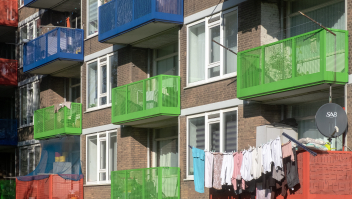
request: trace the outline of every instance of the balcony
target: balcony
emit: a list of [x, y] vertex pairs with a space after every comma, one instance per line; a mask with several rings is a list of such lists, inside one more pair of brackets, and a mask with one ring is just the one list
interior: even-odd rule
[[43, 9], [49, 9], [61, 12], [71, 12], [81, 8], [80, 2], [82, 1], [78, 0], [34, 0], [24, 0], [24, 6], [27, 7]]
[[134, 126], [144, 128], [151, 128], [160, 127], [163, 125], [173, 124], [173, 123], [177, 124], [177, 117], [180, 113], [180, 76], [159, 75], [154, 77], [139, 81], [112, 89], [112, 123], [114, 124]]
[[17, 146], [18, 141], [17, 130], [17, 120], [9, 119], [0, 119], [0, 145], [2, 146], [6, 145], [7, 146]]
[[183, 23], [183, 0], [123, 0], [125, 1], [117, 0], [114, 0], [99, 7], [99, 41], [103, 43], [120, 44], [129, 44], [149, 37], [162, 32]]
[[237, 98], [244, 100], [252, 100], [270, 104], [281, 104], [296, 103], [301, 100], [316, 99], [318, 96], [314, 92], [328, 89], [330, 83], [334, 87], [338, 87], [348, 82], [348, 32], [343, 30], [330, 29], [336, 34], [336, 43], [335, 36], [325, 30], [321, 29], [262, 46], [244, 51], [238, 53], [238, 69], [237, 92]]
[[161, 199], [165, 198], [180, 199], [180, 168], [176, 167], [157, 167], [155, 168], [148, 168], [128, 170], [114, 171], [111, 172], [111, 198], [136, 198], [145, 199], [150, 198]]
[[18, 9], [17, 4], [18, 6], [17, 0], [1, 0], [0, 3], [0, 42], [13, 43], [15, 43], [15, 35], [16, 37], [15, 31], [17, 30], [18, 24]]
[[79, 103], [71, 103], [71, 108], [66, 107], [66, 106], [62, 108], [55, 112], [55, 106], [52, 106], [35, 111], [34, 116], [34, 139], [43, 139], [57, 136], [62, 135], [80, 135], [82, 132], [82, 105]]
[[4, 59], [0, 58], [0, 85], [11, 86], [17, 86], [17, 71], [18, 65], [16, 60]]
[[62, 71], [66, 70], [82, 63], [84, 59], [84, 52], [83, 54], [84, 47], [83, 30], [79, 29], [61, 28], [57, 28], [29, 42], [24, 45], [23, 67], [23, 71], [35, 74], [49, 74], [54, 76], [65, 77], [70, 77], [70, 73], [62, 73]]

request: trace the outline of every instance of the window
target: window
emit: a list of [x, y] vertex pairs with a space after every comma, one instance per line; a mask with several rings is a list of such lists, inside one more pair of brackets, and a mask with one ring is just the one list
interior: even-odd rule
[[24, 0], [19, 0], [19, 7], [20, 9], [23, 5], [24, 7]]
[[222, 12], [192, 24], [188, 25], [188, 70], [187, 81], [189, 86], [205, 83], [228, 77], [235, 76], [237, 72], [237, 56], [213, 41], [215, 41], [225, 46], [235, 52], [237, 52], [237, 33], [238, 29], [237, 18], [237, 9], [230, 9], [232, 10]]
[[33, 125], [33, 118], [35, 110], [39, 109], [40, 102], [39, 86], [39, 82], [33, 82], [19, 88], [20, 90], [20, 127], [24, 127], [26, 126]]
[[168, 75], [178, 75], [178, 70], [179, 72], [178, 65], [178, 43], [175, 43], [170, 45], [154, 50], [154, 74], [157, 75], [163, 74]]
[[88, 86], [87, 95], [87, 109], [96, 109], [105, 107], [111, 105], [111, 89], [117, 86], [117, 53], [113, 53], [90, 62], [87, 65], [87, 88]]
[[287, 36], [292, 37], [298, 35], [321, 28], [321, 27], [316, 24], [305, 17], [298, 13], [298, 11], [301, 11], [326, 27], [338, 29], [346, 30], [346, 20], [345, 5], [345, 1], [316, 0], [304, 1], [306, 0], [298, 0], [290, 2], [288, 9], [289, 16], [287, 22], [289, 23], [288, 27], [292, 27], [287, 30]]
[[189, 145], [203, 150], [219, 152], [226, 152], [237, 151], [237, 123], [238, 121], [237, 108], [233, 108], [229, 109], [223, 110], [197, 115], [187, 117], [187, 165], [187, 174], [188, 178], [192, 178], [194, 172], [193, 167], [193, 163], [192, 150], [188, 146]]
[[73, 102], [80, 103], [80, 79], [78, 78], [71, 78], [70, 81], [70, 101]]
[[87, 145], [86, 143], [87, 149], [87, 161], [86, 159], [87, 165], [87, 184], [110, 183], [111, 179], [111, 171], [117, 171], [117, 131], [110, 131], [108, 132], [99, 133], [87, 136]]
[[39, 163], [41, 154], [41, 149], [40, 145], [31, 145], [33, 146], [28, 146], [19, 148], [20, 164], [20, 176], [23, 176], [27, 175], [32, 172]]
[[172, 126], [174, 127], [169, 127], [160, 129], [156, 129], [154, 134], [155, 140], [154, 149], [156, 157], [154, 159], [155, 161], [153, 166], [160, 167], [178, 167], [178, 127], [176, 126]]
[[92, 34], [98, 33], [98, 8], [101, 4], [101, 1], [99, 0], [88, 0], [87, 9], [87, 15], [88, 23], [87, 21], [88, 27], [88, 35], [86, 36], [94, 35]]

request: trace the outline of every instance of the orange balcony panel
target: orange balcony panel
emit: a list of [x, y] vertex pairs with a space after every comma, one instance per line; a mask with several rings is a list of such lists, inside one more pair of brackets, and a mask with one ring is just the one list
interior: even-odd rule
[[0, 58], [0, 85], [13, 86], [17, 86], [17, 71], [18, 65], [16, 60], [6, 59], [4, 59]]
[[0, 0], [0, 26], [6, 26], [17, 27], [18, 25], [18, 5], [16, 0]]

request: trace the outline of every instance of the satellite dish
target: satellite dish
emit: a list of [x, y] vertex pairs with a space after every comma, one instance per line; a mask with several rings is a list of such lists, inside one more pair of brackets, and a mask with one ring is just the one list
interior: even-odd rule
[[339, 136], [345, 132], [347, 128], [347, 116], [345, 111], [340, 105], [333, 103], [327, 103], [320, 107], [317, 112], [315, 118], [316, 125], [318, 129], [321, 134], [328, 138], [335, 138]]

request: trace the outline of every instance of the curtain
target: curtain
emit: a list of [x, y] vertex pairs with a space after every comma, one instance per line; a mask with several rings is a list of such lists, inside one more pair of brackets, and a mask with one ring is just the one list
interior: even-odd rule
[[224, 148], [225, 147], [224, 151], [230, 152], [231, 151], [236, 151], [237, 149], [237, 111], [230, 111], [232, 112], [228, 112], [224, 113], [224, 118], [223, 116], [224, 122], [224, 132], [223, 141], [225, 144]]
[[[238, 31], [237, 16], [237, 11], [233, 11], [224, 15], [224, 45], [233, 51], [236, 52], [238, 51], [237, 46], [237, 35]], [[223, 49], [224, 53], [224, 74], [227, 74], [232, 73], [237, 71], [237, 55], [225, 49]]]
[[88, 164], [87, 173], [87, 180], [88, 182], [92, 182], [97, 181], [97, 143], [97, 136], [90, 136], [92, 137], [88, 137], [88, 149], [87, 160]]
[[189, 83], [200, 81], [205, 79], [205, 24], [204, 22], [193, 26], [189, 28], [189, 63], [188, 62], [189, 72]]
[[116, 133], [112, 133], [108, 134], [110, 135], [109, 142], [110, 140], [109, 151], [109, 170], [108, 174], [109, 176], [109, 181], [111, 178], [111, 172], [117, 170], [117, 133], [115, 132]]
[[[198, 148], [204, 150], [205, 148], [205, 116], [201, 117], [189, 119], [189, 144], [190, 146]], [[192, 149], [191, 149], [187, 146], [188, 151], [189, 165], [189, 169], [188, 173], [189, 175], [193, 175], [194, 170], [193, 169], [193, 162]]]
[[212, 63], [220, 61], [220, 46], [214, 42], [213, 41], [213, 40], [219, 43], [220, 43], [220, 26], [216, 26], [210, 29], [210, 45], [211, 49], [210, 54], [210, 58], [209, 63]]
[[175, 57], [166, 58], [168, 59], [161, 60], [157, 62], [157, 75], [163, 74], [168, 75], [177, 75], [178, 71], [177, 66], [178, 66], [177, 62], [178, 56], [173, 56]]
[[97, 62], [94, 62], [88, 65], [88, 108], [96, 107], [97, 105], [97, 83], [98, 85], [97, 78]]
[[[305, 14], [323, 25], [328, 28], [332, 28], [346, 30], [345, 23], [346, 18], [345, 11], [345, 3], [346, 2], [342, 1], [335, 4], [327, 6], [305, 13]], [[307, 18], [301, 15], [297, 15], [291, 18], [291, 24], [290, 37], [298, 35], [321, 28], [321, 27], [316, 24], [312, 22]], [[300, 0], [292, 3], [292, 11], [297, 12], [298, 10], [307, 9], [307, 8], [322, 4], [322, 1], [315, 0], [309, 1]]]
[[158, 155], [159, 163], [158, 167], [178, 167], [178, 143], [177, 139], [169, 139], [171, 140], [166, 140], [158, 141]]
[[96, 33], [98, 30], [98, 0], [89, 0], [89, 6], [88, 25], [88, 35], [90, 35]]

